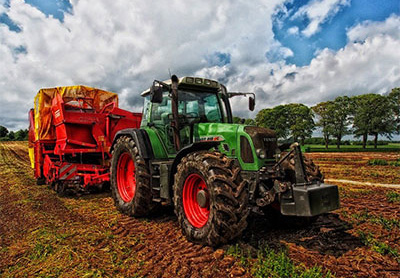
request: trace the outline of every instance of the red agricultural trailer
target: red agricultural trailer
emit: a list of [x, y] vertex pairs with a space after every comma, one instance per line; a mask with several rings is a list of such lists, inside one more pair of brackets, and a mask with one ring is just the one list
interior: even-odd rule
[[113, 140], [119, 130], [129, 128], [139, 128], [141, 120], [141, 113], [133, 113], [118, 108], [118, 98], [117, 94], [98, 89], [82, 86], [70, 86], [45, 89], [40, 89], [35, 98], [35, 108], [30, 110], [29, 115], [30, 122], [29, 135], [29, 152], [35, 177], [39, 183], [47, 183], [52, 185], [58, 193], [63, 193], [69, 189], [79, 190], [94, 186], [98, 187], [110, 181], [109, 172], [111, 155], [110, 150]]

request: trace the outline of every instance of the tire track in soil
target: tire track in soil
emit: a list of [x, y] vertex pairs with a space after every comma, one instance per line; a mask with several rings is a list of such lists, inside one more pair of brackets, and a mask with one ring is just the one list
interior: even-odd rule
[[[316, 222], [305, 228], [298, 228], [296, 229], [283, 226], [272, 226], [272, 222], [269, 222], [268, 218], [256, 218], [250, 220], [250, 227], [251, 233], [245, 233], [244, 246], [249, 245], [256, 249], [259, 249], [259, 244], [267, 243], [269, 247], [278, 250], [283, 247], [288, 248], [290, 258], [295, 262], [300, 264], [304, 264], [308, 267], [312, 267], [317, 264], [324, 269], [336, 274], [336, 277], [391, 277], [389, 278], [399, 277], [400, 271], [399, 263], [392, 257], [384, 256], [374, 251], [369, 247], [363, 244], [355, 232], [355, 228], [369, 230], [372, 226], [356, 227], [341, 219], [337, 213], [331, 213], [320, 216]], [[400, 240], [398, 235], [391, 239], [389, 234], [385, 233], [380, 236], [393, 242]]]
[[325, 179], [325, 182], [340, 183], [344, 184], [359, 185], [363, 185], [377, 187], [384, 187], [389, 188], [400, 189], [400, 184], [388, 184], [380, 183], [362, 182], [349, 180], [339, 179]]
[[[123, 215], [118, 215], [118, 222], [110, 228], [112, 233], [131, 248], [138, 258], [143, 264], [140, 268], [132, 269], [133, 273], [139, 274], [140, 276], [163, 277], [250, 277], [249, 273], [244, 273], [238, 270], [238, 261], [230, 256], [224, 256], [223, 251], [194, 244], [186, 240], [177, 224], [176, 217], [172, 215], [172, 211], [168, 211], [160, 215], [145, 219], [147, 220], [133, 218]], [[139, 235], [140, 241], [131, 245], [130, 241]], [[107, 204], [103, 209], [110, 209]]]
[[[50, 194], [43, 186], [37, 186], [31, 175], [31, 169], [29, 164], [26, 160], [22, 161], [19, 158], [23, 157], [23, 149], [14, 150], [11, 148], [21, 148], [21, 145], [16, 145], [4, 143], [0, 143], [0, 216], [0, 246], [1, 250], [12, 250], [1, 255], [0, 266], [0, 276], [7, 268], [15, 266], [20, 260], [30, 261], [26, 256], [30, 249], [29, 243], [25, 240], [29, 235], [43, 229], [53, 228], [68, 222], [79, 222], [83, 225], [91, 223], [85, 220], [77, 214], [67, 209], [58, 199], [54, 194]], [[17, 270], [11, 277], [32, 276], [39, 275], [34, 271], [21, 273]]]

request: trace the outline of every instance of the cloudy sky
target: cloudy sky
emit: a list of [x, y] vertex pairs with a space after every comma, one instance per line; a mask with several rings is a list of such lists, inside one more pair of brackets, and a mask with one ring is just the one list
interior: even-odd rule
[[128, 0], [24, 0], [0, 0], [0, 124], [12, 130], [27, 127], [27, 111], [33, 104], [34, 95], [40, 88], [80, 84], [96, 87], [119, 93], [122, 108], [140, 112], [142, 104], [139, 94], [148, 87], [154, 79], [168, 79], [169, 70], [179, 76], [196, 75], [215, 79], [226, 84], [231, 91], [254, 91], [257, 96], [256, 112], [250, 113], [246, 110], [247, 105], [241, 105], [245, 99], [233, 99], [233, 109], [238, 116], [251, 117], [261, 109], [281, 104], [295, 102], [310, 105], [342, 95], [354, 95], [368, 93], [387, 93], [394, 87], [400, 87], [400, 2], [396, 0], [291, 0], [218, 0], [193, 1], [189, 0], [150, 1]]

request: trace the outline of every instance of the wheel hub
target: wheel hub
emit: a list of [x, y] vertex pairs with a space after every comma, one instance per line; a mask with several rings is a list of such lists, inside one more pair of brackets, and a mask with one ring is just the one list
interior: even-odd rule
[[121, 198], [124, 202], [130, 202], [134, 198], [136, 187], [135, 171], [135, 167], [134, 162], [129, 152], [125, 152], [121, 154], [118, 160], [117, 171], [117, 185], [119, 194]]
[[182, 194], [184, 212], [189, 222], [193, 227], [197, 228], [201, 228], [205, 226], [209, 218], [210, 212], [210, 207], [209, 196], [207, 185], [202, 177], [198, 173], [193, 173], [188, 176], [185, 181]]
[[208, 207], [208, 200], [209, 198], [208, 193], [204, 190], [200, 190], [199, 192], [198, 190], [197, 197], [197, 201], [199, 205], [201, 208], [205, 208]]

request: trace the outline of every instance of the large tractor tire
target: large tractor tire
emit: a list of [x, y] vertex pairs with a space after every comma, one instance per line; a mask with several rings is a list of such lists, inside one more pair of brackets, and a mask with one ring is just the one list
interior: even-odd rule
[[231, 240], [239, 236], [247, 226], [247, 217], [249, 213], [247, 182], [243, 181], [240, 172], [240, 168], [236, 165], [234, 160], [228, 158], [223, 154], [216, 152], [201, 151], [192, 153], [183, 158], [177, 169], [175, 176], [174, 191], [174, 198], [175, 212], [184, 234], [190, 241], [204, 245], [215, 246], [226, 243]]
[[144, 160], [139, 154], [139, 151], [135, 142], [131, 137], [125, 136], [121, 136], [117, 141], [113, 149], [110, 173], [111, 190], [115, 205], [119, 211], [127, 215], [139, 217], [148, 214], [152, 207], [152, 195], [151, 190], [149, 169]]
[[[313, 160], [303, 155], [303, 159], [307, 177], [309, 181], [318, 181], [322, 182], [324, 181], [324, 177], [320, 170], [318, 166], [314, 164]], [[284, 170], [287, 176], [291, 182], [295, 182], [295, 165], [294, 154], [292, 153], [286, 160], [282, 162], [282, 167]], [[282, 153], [283, 157], [284, 153]]]

